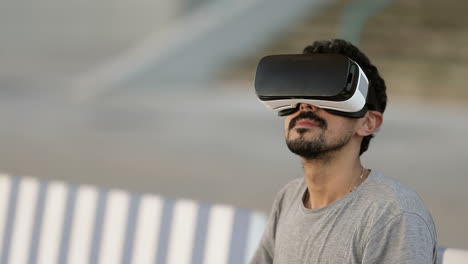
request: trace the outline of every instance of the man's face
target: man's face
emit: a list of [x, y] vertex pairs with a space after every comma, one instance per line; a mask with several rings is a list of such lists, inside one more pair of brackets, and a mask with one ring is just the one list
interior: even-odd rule
[[285, 117], [284, 125], [286, 141], [288, 148], [294, 153], [306, 159], [316, 159], [327, 158], [332, 153], [341, 149], [347, 145], [355, 134], [357, 123], [355, 119], [348, 118], [331, 114], [320, 108], [306, 104], [300, 104], [298, 111]]

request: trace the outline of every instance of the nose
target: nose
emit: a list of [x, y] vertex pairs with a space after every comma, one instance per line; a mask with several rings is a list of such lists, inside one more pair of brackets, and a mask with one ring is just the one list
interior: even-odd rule
[[316, 112], [319, 108], [316, 106], [308, 104], [302, 103], [299, 106], [299, 110], [302, 111], [311, 111]]

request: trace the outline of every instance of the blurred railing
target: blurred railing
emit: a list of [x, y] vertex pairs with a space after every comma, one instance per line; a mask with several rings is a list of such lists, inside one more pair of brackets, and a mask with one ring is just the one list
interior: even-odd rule
[[147, 39], [108, 62], [78, 78], [75, 84], [76, 97], [82, 100], [95, 97], [109, 90], [118, 88], [127, 87], [149, 86], [153, 89], [168, 82], [178, 82], [182, 80], [188, 83], [199, 82], [210, 78], [226, 64], [233, 59], [256, 52], [259, 46], [269, 40], [274, 34], [286, 29], [299, 17], [313, 15], [325, 5], [334, 2], [319, 0], [293, 0], [289, 1], [273, 0], [245, 0], [241, 1], [226, 0], [212, 2], [196, 9], [188, 15], [179, 19], [163, 30], [151, 34]]

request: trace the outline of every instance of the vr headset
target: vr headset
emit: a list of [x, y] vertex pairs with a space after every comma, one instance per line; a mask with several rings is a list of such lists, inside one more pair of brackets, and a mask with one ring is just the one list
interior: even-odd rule
[[354, 118], [360, 118], [367, 112], [368, 106], [375, 102], [375, 97], [369, 88], [369, 82], [365, 74], [358, 64], [345, 56], [337, 54], [299, 54], [295, 55], [273, 55], [262, 58], [258, 65], [255, 78], [255, 90], [260, 101], [269, 108], [275, 111], [281, 116], [289, 115], [297, 111], [300, 103], [310, 104], [324, 109], [333, 114]]

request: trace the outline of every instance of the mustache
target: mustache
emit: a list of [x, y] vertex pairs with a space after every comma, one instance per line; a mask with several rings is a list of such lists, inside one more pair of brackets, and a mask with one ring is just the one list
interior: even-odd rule
[[306, 112], [301, 112], [298, 116], [294, 117], [290, 122], [289, 126], [289, 130], [291, 130], [296, 124], [300, 119], [309, 119], [314, 121], [317, 122], [319, 127], [323, 129], [325, 129], [327, 128], [327, 124], [325, 120], [321, 118], [314, 113], [309, 111], [304, 111]]

